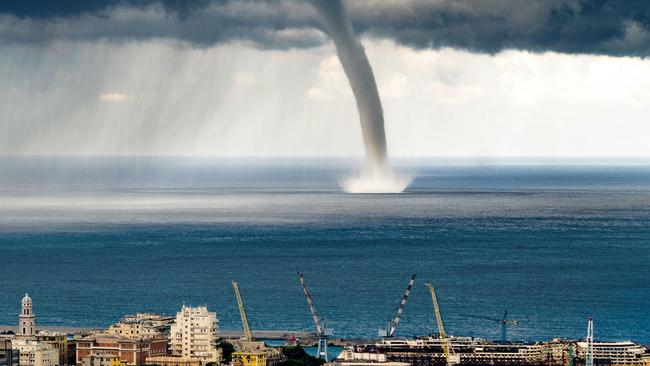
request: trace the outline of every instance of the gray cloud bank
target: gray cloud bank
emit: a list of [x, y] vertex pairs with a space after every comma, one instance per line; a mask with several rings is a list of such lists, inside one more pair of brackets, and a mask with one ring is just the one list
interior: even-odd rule
[[[347, 1], [355, 31], [365, 36], [391, 40], [415, 48], [435, 48], [448, 47], [486, 53], [494, 53], [506, 49], [519, 49], [540, 52], [547, 51], [644, 57], [650, 55], [650, 2], [643, 0], [436, 0], [356, 0]], [[322, 45], [326, 40], [319, 17], [307, 2], [298, 0], [253, 1], [249, 0], [215, 1], [205, 0], [131, 0], [39, 1], [5, 0], [0, 3], [0, 44], [41, 44], [58, 40], [91, 40], [104, 39], [117, 41], [130, 40], [169, 39], [202, 46], [238, 41], [247, 42], [259, 48], [306, 48]]]

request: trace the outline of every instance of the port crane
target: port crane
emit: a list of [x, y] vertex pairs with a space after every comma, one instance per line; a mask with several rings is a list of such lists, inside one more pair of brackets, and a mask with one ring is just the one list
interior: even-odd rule
[[443, 344], [443, 349], [446, 362], [448, 366], [456, 365], [460, 363], [460, 355], [456, 354], [453, 349], [451, 342], [447, 335], [445, 331], [443, 322], [434, 286], [430, 283], [425, 284], [429, 289], [431, 293], [439, 334]]
[[499, 323], [501, 327], [501, 343], [507, 343], [508, 339], [507, 338], [507, 330], [508, 326], [521, 324], [518, 320], [508, 319], [508, 313], [506, 309], [501, 319], [493, 317], [482, 316], [472, 315], [465, 315], [465, 316], [473, 318], [487, 320]]
[[300, 282], [312, 315], [313, 320], [316, 328], [316, 332], [318, 337], [317, 357], [323, 359], [327, 362], [329, 361], [328, 356], [327, 346], [327, 342], [328, 336], [332, 335], [331, 329], [326, 329], [324, 325], [324, 321], [320, 319], [317, 313], [311, 296], [308, 290], [304, 277], [302, 273], [298, 272]]
[[244, 331], [244, 341], [252, 341], [252, 333], [250, 329], [243, 301], [240, 292], [239, 287], [237, 282], [233, 280], [232, 282], [232, 286], [234, 290], [236, 297], [240, 314], [241, 319]]
[[588, 324], [587, 335], [586, 339], [587, 347], [585, 359], [585, 366], [594, 366], [594, 348], [593, 319], [590, 315], [588, 318]]
[[390, 338], [394, 336], [395, 331], [399, 322], [409, 296], [417, 274], [412, 274], [409, 279], [408, 283], [397, 310], [395, 317], [391, 320], [389, 320], [387, 329], [379, 331], [379, 335]]

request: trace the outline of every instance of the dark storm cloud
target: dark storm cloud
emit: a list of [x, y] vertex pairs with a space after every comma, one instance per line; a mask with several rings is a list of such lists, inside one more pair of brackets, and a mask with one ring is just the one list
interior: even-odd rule
[[266, 1], [155, 0], [133, 1], [99, 0], [62, 1], [61, 7], [54, 1], [44, 1], [42, 8], [16, 1], [0, 2], [0, 43], [23, 44], [41, 44], [56, 40], [72, 40], [89, 41], [102, 39], [114, 41], [131, 40], [164, 39], [178, 40], [201, 46], [205, 46], [237, 40], [251, 42], [260, 47], [266, 48], [313, 47], [323, 43], [326, 37], [312, 25], [316, 24], [314, 11], [309, 4], [294, 0]]
[[[356, 0], [347, 2], [356, 31], [362, 35], [388, 39], [416, 48], [450, 47], [492, 53], [505, 49], [642, 56], [650, 55], [650, 2], [642, 0], [415, 0]], [[199, 45], [209, 45], [236, 40], [247, 41], [267, 48], [314, 47], [325, 41], [318, 17], [306, 2], [298, 0], [251, 1], [247, 0], [218, 1], [212, 0], [76, 0], [40, 1], [0, 0], [0, 43], [42, 43], [57, 39], [90, 40], [101, 39], [120, 40], [160, 38], [180, 40]]]
[[399, 2], [385, 2], [379, 7], [372, 1], [358, 1], [353, 17], [357, 30], [377, 36], [394, 39], [398, 42], [418, 48], [431, 47], [452, 47], [481, 52], [494, 53], [504, 49], [521, 49], [533, 51], [554, 51], [566, 53], [585, 53], [647, 56], [650, 52], [650, 37], [648, 31], [650, 24], [650, 2], [637, 0], [530, 0], [460, 0], [422, 1], [414, 0], [403, 8], [398, 7]]

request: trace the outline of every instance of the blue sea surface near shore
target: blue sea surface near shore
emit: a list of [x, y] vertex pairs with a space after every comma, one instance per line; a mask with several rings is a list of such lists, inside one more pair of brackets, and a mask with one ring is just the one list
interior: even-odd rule
[[397, 161], [396, 169], [416, 177], [403, 194], [345, 194], [337, 183], [357, 169], [352, 162], [333, 160], [228, 160], [176, 158], [33, 158], [3, 157], [0, 164], [0, 324], [16, 324], [23, 293], [32, 296], [38, 325], [107, 326], [127, 313], [146, 312], [173, 314], [183, 305], [205, 305], [217, 312], [222, 329], [239, 329], [241, 324], [230, 280], [238, 280], [253, 329], [310, 330], [314, 327], [296, 273], [303, 271], [318, 310], [338, 337], [374, 337], [394, 314], [410, 274], [418, 275], [396, 335], [402, 336], [424, 335], [436, 331], [432, 303], [425, 282], [434, 283], [449, 334], [498, 339], [501, 324], [480, 317], [499, 318], [505, 311], [520, 324], [507, 328], [510, 340], [547, 340], [555, 337], [584, 338], [588, 315], [595, 317], [595, 339], [650, 341], [650, 165], [644, 162], [538, 161], [531, 162]]

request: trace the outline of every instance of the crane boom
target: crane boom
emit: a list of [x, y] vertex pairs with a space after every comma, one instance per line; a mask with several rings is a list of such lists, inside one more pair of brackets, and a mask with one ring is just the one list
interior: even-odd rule
[[410, 292], [415, 280], [416, 274], [412, 274], [410, 278], [407, 286], [404, 293], [397, 311], [395, 318], [392, 320], [388, 334], [388, 337], [393, 337], [394, 334], [403, 312], [408, 298], [410, 294]]
[[252, 341], [252, 334], [249, 325], [243, 302], [238, 285], [233, 279], [232, 284], [236, 297], [238, 304], [241, 319], [244, 331], [245, 336], [245, 340]]
[[449, 365], [459, 364], [460, 358], [454, 352], [451, 343], [446, 334], [440, 310], [438, 303], [436, 294], [435, 289], [432, 284], [428, 283], [426, 285], [430, 290], [434, 307], [436, 319], [440, 336], [443, 342], [443, 349], [445, 358], [448, 366]]
[[308, 290], [302, 273], [298, 272], [299, 278], [301, 284], [309, 306], [311, 312], [318, 336], [323, 336], [324, 334], [323, 325], [322, 327], [321, 321], [317, 313], [311, 296]]

